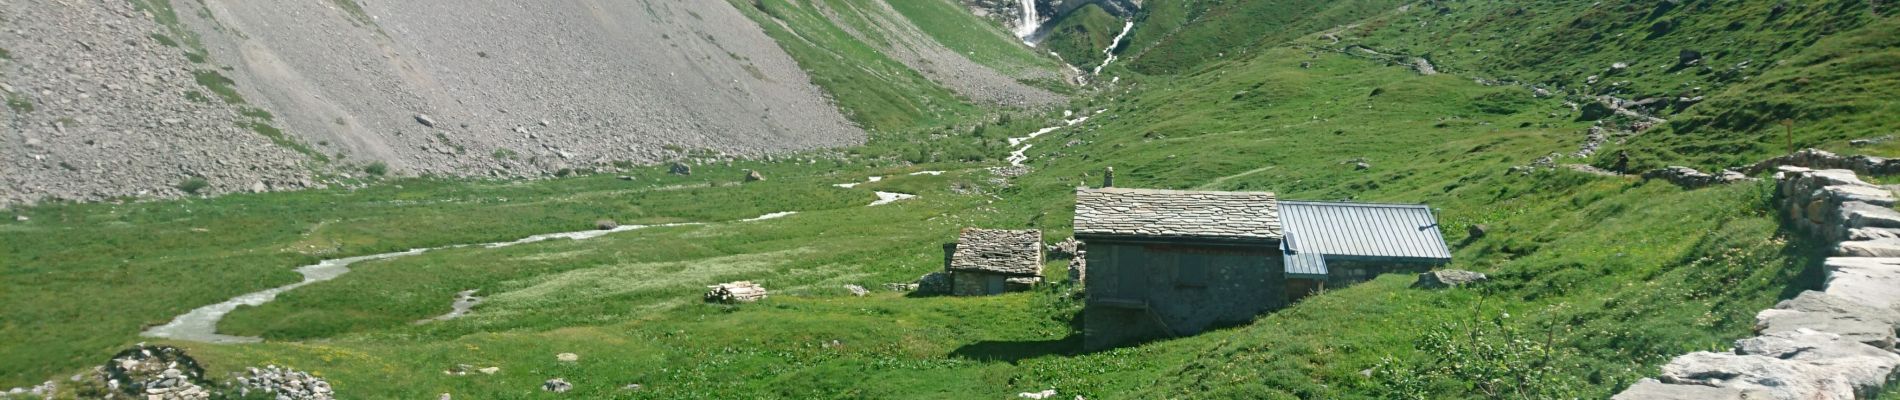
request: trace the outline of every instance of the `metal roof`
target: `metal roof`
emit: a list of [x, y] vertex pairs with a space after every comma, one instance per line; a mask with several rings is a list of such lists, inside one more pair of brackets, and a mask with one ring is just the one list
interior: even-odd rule
[[1255, 192], [1184, 191], [1145, 189], [1103, 188], [1078, 190], [1074, 226], [1077, 236], [1115, 236], [1145, 238], [1190, 239], [1205, 239], [1239, 241], [1273, 241], [1281, 238], [1282, 231], [1276, 199], [1272, 193]]
[[[1337, 256], [1423, 260], [1449, 260], [1451, 256], [1437, 222], [1429, 207], [1423, 205], [1281, 201], [1279, 208], [1287, 235], [1283, 246], [1295, 254], [1319, 254], [1330, 257]], [[1289, 274], [1295, 267], [1294, 257], [1288, 256]]]
[[1318, 253], [1300, 253], [1288, 252], [1284, 258], [1285, 274], [1290, 278], [1325, 278], [1329, 276], [1329, 269], [1322, 254]]

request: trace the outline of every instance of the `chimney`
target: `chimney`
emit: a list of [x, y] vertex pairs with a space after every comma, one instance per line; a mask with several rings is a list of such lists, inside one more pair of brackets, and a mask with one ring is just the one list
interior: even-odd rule
[[1114, 187], [1114, 168], [1111, 166], [1105, 168], [1102, 187], [1106, 188], [1110, 188]]

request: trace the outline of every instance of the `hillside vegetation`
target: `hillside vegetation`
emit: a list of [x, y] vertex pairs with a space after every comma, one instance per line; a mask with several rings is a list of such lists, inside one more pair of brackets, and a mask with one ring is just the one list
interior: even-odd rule
[[[0, 353], [0, 386], [18, 386], [85, 370], [176, 314], [240, 294], [297, 281], [293, 268], [314, 260], [585, 229], [602, 217], [632, 223], [697, 223], [499, 248], [463, 247], [356, 265], [354, 272], [230, 314], [220, 331], [267, 338], [265, 343], [229, 345], [158, 341], [188, 348], [217, 376], [268, 363], [315, 372], [352, 397], [558, 398], [1001, 398], [1054, 388], [1061, 398], [1265, 398], [1270, 399], [1603, 398], [1649, 375], [1676, 353], [1726, 348], [1752, 330], [1755, 312], [1818, 284], [1821, 250], [1782, 231], [1765, 181], [1697, 189], [1568, 166], [1590, 164], [1636, 172], [1657, 165], [1732, 166], [1778, 154], [1782, 125], [1753, 123], [1798, 115], [1796, 142], [1875, 155], [1900, 155], [1894, 143], [1849, 148], [1844, 141], [1896, 132], [1900, 121], [1885, 112], [1899, 83], [1897, 21], [1853, 0], [1782, 7], [1763, 2], [1546, 2], [1212, 1], [1150, 2], [1113, 73], [1122, 79], [1078, 90], [1064, 112], [1009, 109], [965, 101], [850, 33], [811, 2], [839, 10], [866, 5], [845, 0], [735, 0], [854, 119], [874, 131], [866, 145], [772, 160], [697, 164], [691, 176], [672, 176], [659, 167], [531, 182], [390, 178], [357, 190], [332, 189], [123, 204], [55, 204], [19, 210], [28, 219], [0, 224], [0, 343], [27, 343]], [[1042, 229], [1050, 242], [1070, 236], [1075, 187], [1097, 185], [1108, 166], [1122, 187], [1272, 191], [1287, 199], [1426, 203], [1433, 207], [1454, 250], [1453, 267], [1490, 273], [1491, 282], [1462, 290], [1413, 290], [1413, 276], [1393, 275], [1315, 296], [1237, 327], [1095, 352], [1080, 349], [1081, 291], [1061, 278], [1034, 291], [979, 298], [914, 296], [883, 288], [941, 268], [941, 245], [965, 227]], [[917, 24], [957, 51], [1000, 50], [970, 60], [998, 68], [1049, 63], [989, 28]], [[1643, 130], [1645, 118], [1593, 112], [1595, 97], [1684, 97], [1683, 86], [1701, 86], [1702, 101], [1637, 113], [1669, 120]], [[773, 290], [769, 299], [736, 307], [701, 303], [706, 284], [752, 280]], [[1033, 140], [1024, 168], [1007, 168], [1008, 139], [1081, 115], [1089, 119]], [[462, 319], [416, 324], [444, 312], [457, 292], [471, 289], [489, 299]], [[1716, 71], [1663, 68], [1682, 48], [1694, 47]], [[1596, 153], [1577, 156], [1593, 126], [1617, 132]], [[895, 8], [913, 19], [959, 9], [915, 4]], [[458, 364], [501, 367], [496, 375], [444, 375]], [[575, 383], [574, 391], [556, 395], [538, 387], [556, 376]], [[914, 198], [871, 207], [875, 191], [915, 194]], [[1629, 37], [1665, 19], [1670, 29], [1653, 39]], [[1436, 74], [1420, 73], [1415, 57], [1436, 65]], [[784, 210], [799, 213], [768, 220], [747, 219]], [[1589, 84], [1617, 61], [1630, 65]], [[769, 179], [741, 183], [746, 168]], [[846, 283], [873, 290], [854, 297]], [[1065, 276], [1057, 260], [1047, 275]]]

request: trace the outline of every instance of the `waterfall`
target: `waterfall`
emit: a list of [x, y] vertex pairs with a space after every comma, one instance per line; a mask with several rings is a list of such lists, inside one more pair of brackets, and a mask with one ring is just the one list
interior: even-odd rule
[[1018, 0], [1022, 10], [1016, 35], [1023, 40], [1026, 44], [1035, 45], [1030, 39], [1040, 27], [1041, 21], [1036, 5], [1036, 0]]
[[1103, 52], [1106, 56], [1102, 63], [1093, 69], [1092, 75], [1099, 75], [1102, 71], [1106, 67], [1117, 59], [1115, 51], [1131, 31], [1135, 24], [1133, 20], [1127, 20], [1121, 32], [1115, 37], [1111, 43]]

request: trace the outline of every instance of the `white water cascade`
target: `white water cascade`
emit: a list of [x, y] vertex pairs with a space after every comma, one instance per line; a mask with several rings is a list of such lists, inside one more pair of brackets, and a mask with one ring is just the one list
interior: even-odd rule
[[1036, 0], [1017, 0], [1022, 9], [1022, 12], [1016, 34], [1026, 44], [1033, 46], [1036, 44], [1030, 39], [1040, 28], [1041, 20], [1036, 5]]
[[1108, 47], [1102, 51], [1106, 56], [1102, 63], [1093, 69], [1092, 75], [1100, 75], [1103, 69], [1108, 66], [1117, 59], [1115, 51], [1131, 31], [1135, 24], [1133, 20], [1127, 20], [1121, 32], [1116, 36]]

